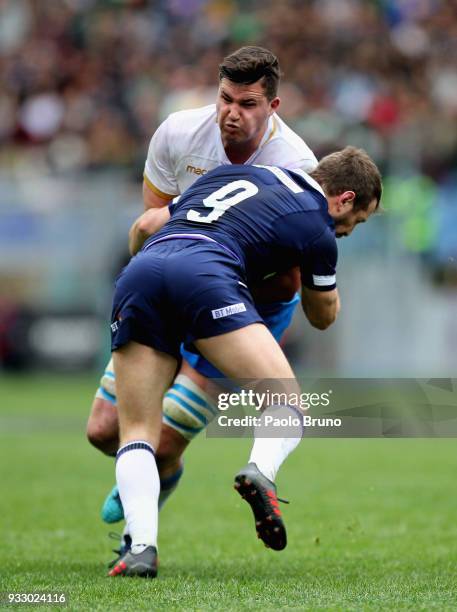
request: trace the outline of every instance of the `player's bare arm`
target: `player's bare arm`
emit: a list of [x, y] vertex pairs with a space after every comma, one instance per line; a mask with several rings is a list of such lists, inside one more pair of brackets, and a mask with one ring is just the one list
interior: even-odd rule
[[146, 179], [143, 182], [143, 197], [144, 209], [145, 211], [151, 208], [162, 208], [167, 206], [174, 196], [153, 190], [152, 186], [148, 182]]
[[323, 330], [327, 329], [336, 319], [340, 308], [340, 300], [337, 288], [329, 291], [318, 291], [303, 287], [301, 296], [302, 300], [302, 305], [305, 315], [312, 326], [318, 329]]
[[164, 207], [160, 208], [150, 208], [137, 218], [131, 227], [129, 233], [129, 251], [132, 256], [136, 254], [141, 248], [147, 238], [162, 228], [169, 219], [170, 215], [168, 207]]

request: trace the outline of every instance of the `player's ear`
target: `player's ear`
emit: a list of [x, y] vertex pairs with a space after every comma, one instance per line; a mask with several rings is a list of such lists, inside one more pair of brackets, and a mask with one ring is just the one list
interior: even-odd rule
[[338, 200], [338, 207], [341, 213], [350, 212], [353, 208], [356, 195], [354, 191], [346, 191], [339, 195]]
[[270, 114], [271, 114], [277, 111], [279, 107], [280, 103], [280, 99], [279, 97], [275, 97], [274, 99], [270, 101]]

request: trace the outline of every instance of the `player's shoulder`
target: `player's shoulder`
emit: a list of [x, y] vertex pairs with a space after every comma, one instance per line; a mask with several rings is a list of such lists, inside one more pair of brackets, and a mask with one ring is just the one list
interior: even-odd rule
[[310, 175], [301, 169], [291, 169], [281, 168], [302, 191], [294, 194], [294, 198], [297, 203], [298, 212], [307, 213], [305, 223], [308, 224], [314, 224], [315, 229], [322, 231], [330, 229], [328, 236], [331, 240], [334, 240], [334, 223], [328, 211], [328, 202], [324, 191], [319, 183]]
[[216, 108], [214, 104], [203, 107], [178, 111], [170, 114], [167, 119], [162, 125], [164, 129], [163, 134], [165, 138], [168, 149], [173, 159], [178, 160], [193, 151], [202, 155], [212, 153], [215, 146], [215, 132], [217, 127], [216, 118]]
[[272, 161], [278, 163], [282, 166], [288, 168], [295, 168], [299, 167], [306, 170], [310, 170], [317, 166], [318, 161], [311, 149], [299, 135], [295, 132], [275, 113], [273, 116], [273, 131], [272, 136], [264, 148], [264, 153], [266, 157], [271, 157]]
[[283, 168], [283, 171], [286, 171], [291, 178], [307, 190], [312, 192], [316, 194], [319, 198], [319, 200], [327, 202], [324, 190], [318, 182], [309, 174], [300, 168]]
[[311, 208], [315, 210], [319, 210], [320, 214], [318, 217], [322, 222], [324, 226], [328, 226], [333, 228], [334, 224], [332, 219], [329, 214], [328, 209], [328, 202], [324, 191], [320, 184], [311, 176], [306, 172], [301, 169], [297, 168], [295, 169], [289, 169], [288, 172], [292, 179], [302, 187], [308, 199], [312, 199], [316, 206]]
[[203, 107], [181, 110], [170, 114], [167, 118], [164, 123], [167, 123], [169, 133], [180, 136], [189, 134], [193, 134], [201, 130], [202, 126], [206, 124], [212, 124], [216, 122], [216, 107], [214, 103]]
[[302, 194], [311, 194], [319, 203], [327, 205], [327, 200], [325, 194], [320, 184], [309, 174], [301, 168], [289, 168], [285, 166], [271, 165], [255, 164], [245, 170], [256, 174], [261, 174], [262, 181], [266, 184], [270, 184], [278, 182], [289, 188], [286, 192], [292, 197]]

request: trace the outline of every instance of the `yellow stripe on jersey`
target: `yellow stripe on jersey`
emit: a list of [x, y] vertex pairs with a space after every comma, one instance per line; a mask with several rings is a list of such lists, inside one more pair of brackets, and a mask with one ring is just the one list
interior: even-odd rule
[[164, 199], [171, 199], [175, 197], [179, 194], [168, 194], [160, 190], [150, 181], [146, 175], [147, 174], [143, 174], [144, 181], [153, 192], [160, 197]]
[[261, 145], [262, 149], [272, 138], [276, 131], [277, 127], [276, 120], [274, 116], [272, 118], [273, 122], [273, 126], [271, 131], [266, 141]]

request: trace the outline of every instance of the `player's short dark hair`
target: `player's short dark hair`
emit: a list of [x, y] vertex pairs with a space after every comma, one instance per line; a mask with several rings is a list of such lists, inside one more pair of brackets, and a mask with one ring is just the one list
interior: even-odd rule
[[363, 149], [348, 146], [342, 150], [330, 154], [321, 159], [317, 167], [309, 174], [323, 187], [326, 194], [330, 196], [339, 195], [346, 191], [355, 191], [354, 209], [367, 209], [371, 201], [375, 199], [377, 203], [375, 208], [378, 208], [382, 193], [382, 185], [381, 174], [375, 163]]
[[255, 46], [245, 46], [224, 58], [222, 62], [219, 66], [219, 80], [225, 78], [235, 83], [242, 84], [252, 84], [260, 80], [265, 92], [266, 97], [270, 101], [276, 97], [279, 85], [280, 77], [280, 71], [279, 62], [276, 56], [270, 51], [264, 48]]

